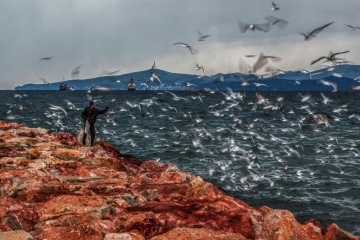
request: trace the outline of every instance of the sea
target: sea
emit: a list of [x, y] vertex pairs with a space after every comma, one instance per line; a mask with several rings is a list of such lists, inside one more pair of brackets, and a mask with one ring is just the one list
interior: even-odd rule
[[301, 224], [312, 218], [318, 220], [325, 229], [331, 222], [354, 235], [360, 235], [360, 115], [359, 92], [234, 92], [230, 89], [211, 91], [106, 91], [101, 91], [0, 91], [0, 120], [21, 123], [31, 127], [48, 129], [52, 132], [63, 131], [78, 135], [81, 130], [82, 123], [81, 114], [83, 109], [88, 106], [90, 100], [94, 100], [98, 109], [111, 108], [107, 113], [98, 116], [96, 124], [96, 139], [106, 141], [117, 147], [121, 153], [134, 155], [143, 161], [152, 160], [175, 164], [179, 169], [200, 177], [222, 189], [225, 193], [243, 201], [256, 209], [265, 205], [274, 209], [286, 209], [292, 212], [295, 217]]

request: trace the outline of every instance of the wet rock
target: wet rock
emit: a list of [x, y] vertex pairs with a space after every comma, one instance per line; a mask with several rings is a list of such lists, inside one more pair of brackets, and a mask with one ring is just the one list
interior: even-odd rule
[[52, 133], [40, 128], [29, 128], [19, 124], [0, 121], [0, 239], [23, 239], [112, 240], [122, 239], [137, 240], [151, 239], [156, 240], [163, 239], [194, 240], [217, 239], [221, 240], [244, 239], [278, 239], [349, 240], [360, 239], [341, 229], [335, 223], [326, 228], [313, 218], [303, 224], [299, 223], [289, 211], [269, 208], [265, 206], [255, 209], [245, 203], [226, 194], [218, 188], [200, 178], [179, 170], [174, 164], [157, 162], [152, 160], [142, 162], [134, 156], [124, 154], [107, 142], [98, 142], [92, 147], [82, 146], [71, 133]]

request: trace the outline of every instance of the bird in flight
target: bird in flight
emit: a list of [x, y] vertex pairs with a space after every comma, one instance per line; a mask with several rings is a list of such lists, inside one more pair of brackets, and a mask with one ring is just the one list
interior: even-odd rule
[[273, 2], [272, 1], [272, 6], [273, 6], [271, 10], [274, 11], [280, 10], [280, 8]]
[[239, 28], [242, 33], [244, 33], [248, 30], [255, 31], [255, 30], [264, 32], [268, 32], [269, 31], [271, 27], [271, 23], [269, 21], [265, 23], [259, 24], [252, 24], [246, 23], [239, 21]]
[[52, 59], [53, 57], [54, 56], [50, 57], [43, 57], [38, 60], [40, 61], [47, 61]]
[[348, 27], [353, 31], [358, 30], [360, 29], [360, 27], [353, 26], [348, 24], [343, 24]]
[[199, 65], [200, 64], [196, 63], [196, 70], [202, 70], [204, 75], [205, 75], [204, 67]]
[[199, 36], [198, 41], [204, 41], [209, 37], [212, 35], [205, 35], [203, 34], [199, 31], [198, 30]]
[[83, 65], [81, 65], [77, 67], [72, 70], [71, 75], [73, 79], [75, 78], [79, 78], [80, 76], [80, 67]]
[[151, 68], [151, 70], [155, 69], [156, 67], [155, 60]]
[[179, 42], [177, 42], [172, 45], [182, 45], [180, 46], [188, 48], [191, 54], [193, 55], [197, 53], [198, 51], [189, 45], [185, 43]]
[[43, 78], [39, 78], [41, 77], [38, 78], [44, 82], [44, 84], [49, 84], [50, 86], [50, 83]]
[[322, 56], [314, 60], [309, 64], [312, 65], [324, 59], [326, 60], [323, 62], [331, 62], [335, 65], [338, 60], [344, 60], [341, 58], [335, 57], [338, 55], [347, 53], [350, 51], [345, 51], [333, 53], [331, 50], [327, 56]]
[[335, 22], [331, 22], [329, 23], [328, 23], [320, 27], [316, 28], [309, 33], [300, 33], [303, 37], [304, 35], [304, 41], [308, 41], [315, 37], [317, 34]]

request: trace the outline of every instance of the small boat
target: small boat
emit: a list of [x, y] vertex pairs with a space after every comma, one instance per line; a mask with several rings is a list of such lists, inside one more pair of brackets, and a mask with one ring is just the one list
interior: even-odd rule
[[60, 90], [68, 90], [67, 84], [65, 83], [61, 83], [59, 89]]
[[131, 77], [128, 84], [128, 91], [135, 91], [136, 89], [136, 84], [134, 82], [133, 78]]

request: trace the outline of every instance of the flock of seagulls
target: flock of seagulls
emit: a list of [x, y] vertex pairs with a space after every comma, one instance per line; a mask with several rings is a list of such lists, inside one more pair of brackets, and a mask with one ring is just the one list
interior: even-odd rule
[[[264, 58], [260, 53], [259, 57], [251, 66], [240, 59], [239, 62], [239, 72], [251, 74], [250, 78], [255, 76], [259, 79], [263, 78], [264, 75], [274, 75], [283, 73], [282, 70], [268, 64], [270, 57]], [[276, 26], [280, 29], [284, 29], [290, 23], [286, 20], [275, 16], [269, 15], [264, 17], [265, 21], [261, 23], [248, 23], [244, 21], [238, 21], [238, 26], [241, 33], [258, 31], [266, 33], [270, 31], [272, 27]], [[350, 62], [337, 56], [341, 54], [349, 53], [349, 51], [336, 52], [334, 53], [330, 51], [329, 56], [322, 56], [310, 62], [310, 66], [319, 62], [323, 63], [339, 64], [348, 63]], [[304, 41], [309, 41], [316, 37], [321, 32], [335, 23], [334, 21], [315, 28], [309, 32], [299, 33], [304, 37]], [[171, 44], [175, 46], [180, 46], [187, 49], [191, 55], [195, 55], [200, 52], [193, 46], [187, 43], [179, 41]], [[153, 72], [156, 67], [155, 60], [150, 70], [151, 75], [147, 81], [141, 86], [147, 87], [147, 83], [152, 82], [161, 83], [160, 79], [152, 76]], [[211, 36], [211, 34], [203, 34], [199, 29], [198, 32], [197, 42], [202, 42], [207, 41]], [[71, 79], [80, 79], [80, 69], [82, 65], [75, 67], [71, 72]], [[196, 67], [195, 68], [203, 73], [198, 78], [212, 77], [205, 73], [205, 67], [201, 65], [195, 60]], [[270, 10], [275, 14], [283, 9], [276, 3], [272, 1]], [[118, 73], [120, 69], [113, 71], [103, 71], [101, 75], [114, 75]], [[343, 24], [352, 30], [352, 31], [359, 30], [360, 28], [349, 24]], [[42, 57], [38, 61], [47, 61], [52, 60], [54, 56]], [[279, 57], [273, 57], [270, 61], [275, 62], [282, 60]], [[264, 74], [258, 74], [259, 69], [265, 69]], [[246, 57], [254, 57], [255, 55], [247, 54]], [[49, 83], [47, 81], [43, 83]]]

